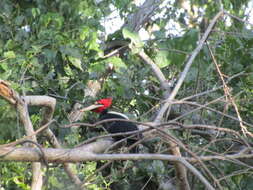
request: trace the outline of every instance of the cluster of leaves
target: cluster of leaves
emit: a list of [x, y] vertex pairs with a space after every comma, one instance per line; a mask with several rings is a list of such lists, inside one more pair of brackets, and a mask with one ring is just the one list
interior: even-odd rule
[[29, 164], [13, 163], [0, 163], [1, 171], [0, 170], [1, 184], [0, 182], [1, 187], [5, 187], [9, 189], [17, 189], [28, 190], [30, 189], [29, 182], [30, 184], [31, 175], [31, 171], [26, 168], [29, 168]]

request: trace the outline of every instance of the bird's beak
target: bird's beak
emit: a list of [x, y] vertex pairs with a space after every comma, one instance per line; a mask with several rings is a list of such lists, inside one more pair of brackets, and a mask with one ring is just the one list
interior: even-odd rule
[[89, 111], [93, 110], [100, 107], [103, 107], [105, 105], [96, 104], [92, 104], [94, 105], [91, 105], [87, 107], [81, 109], [80, 112]]

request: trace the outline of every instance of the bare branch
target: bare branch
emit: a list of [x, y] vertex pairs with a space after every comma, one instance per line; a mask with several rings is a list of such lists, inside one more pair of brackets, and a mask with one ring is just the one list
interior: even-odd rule
[[[164, 99], [167, 99], [168, 96], [170, 96], [170, 87], [167, 80], [166, 79], [160, 68], [147, 56], [143, 50], [140, 53], [139, 51], [139, 56], [144, 60], [146, 64], [150, 65], [155, 75], [158, 79], [163, 90], [164, 90], [164, 94], [163, 95]], [[184, 167], [181, 163], [177, 162], [174, 163], [178, 184], [179, 189], [190, 190], [190, 188], [189, 183], [187, 179], [187, 175], [186, 171]], [[176, 144], [170, 141], [169, 140], [169, 145], [171, 149], [172, 154], [176, 156], [181, 156], [181, 153], [179, 147], [176, 146]]]
[[209, 51], [214, 64], [215, 64], [215, 66], [223, 85], [224, 93], [226, 97], [232, 104], [236, 112], [237, 116], [238, 119], [241, 127], [241, 129], [245, 137], [248, 135], [251, 137], [253, 137], [253, 134], [249, 131], [248, 131], [246, 126], [243, 125], [243, 121], [237, 105], [236, 104], [233, 97], [230, 92], [230, 88], [228, 86], [225, 81], [222, 73], [217, 62], [216, 58], [214, 56], [212, 51], [210, 47], [207, 42], [207, 46]]
[[[54, 149], [48, 148], [44, 150], [45, 155], [48, 162], [60, 163], [71, 162], [80, 162], [93, 160], [144, 160], [142, 159], [149, 160], [165, 160], [170, 161], [179, 162], [189, 169], [192, 173], [198, 177], [201, 182], [205, 185], [207, 189], [214, 190], [210, 183], [205, 179], [199, 171], [188, 162], [186, 158], [169, 155], [157, 154], [96, 154], [91, 151], [101, 151], [101, 145], [102, 149], [112, 143], [111, 141], [100, 141], [98, 142], [89, 144], [89, 145], [78, 148], [72, 149]], [[0, 160], [5, 161], [11, 160], [20, 161], [28, 161], [33, 162], [40, 161], [40, 156], [35, 148], [17, 148], [10, 147], [6, 148], [0, 149], [0, 156], [1, 154]]]
[[151, 68], [153, 72], [159, 81], [162, 88], [162, 89], [166, 91], [164, 94], [166, 96], [168, 96], [170, 93], [170, 87], [168, 81], [167, 82], [166, 78], [159, 67], [154, 63], [152, 59], [150, 59], [148, 55], [142, 50], [143, 51], [140, 51], [138, 55], [144, 60], [146, 64], [148, 64]]
[[[95, 160], [140, 160], [147, 159], [177, 161], [181, 158], [189, 162], [193, 163], [197, 163], [198, 159], [191, 157], [179, 157], [171, 155], [165, 154], [97, 154], [104, 151], [107, 146], [112, 144], [114, 142], [110, 140], [102, 140], [89, 144], [85, 145], [81, 147], [70, 149], [65, 149], [43, 148], [43, 151], [48, 162], [49, 163], [81, 162]], [[0, 149], [0, 161], [10, 161], [33, 162], [40, 162], [40, 156], [36, 148], [28, 147], [18, 147], [20, 148], [12, 147], [4, 147]], [[220, 160], [229, 161], [233, 159], [238, 159], [253, 158], [253, 153], [250, 149], [246, 148], [245, 149], [235, 154], [219, 155], [199, 156], [199, 159], [203, 161]]]
[[[221, 15], [223, 15], [223, 11], [220, 11], [213, 19], [210, 24], [199, 43], [199, 44], [190, 57], [175, 87], [171, 93], [166, 93], [165, 95], [165, 99], [166, 99], [165, 103], [159, 111], [154, 121], [155, 123], [159, 123], [161, 122], [164, 115], [164, 114], [171, 104], [172, 100], [174, 99], [184, 80], [195, 58], [198, 54], [202, 48], [204, 44], [215, 24]], [[165, 84], [168, 84], [162, 72], [161, 71], [146, 54], [143, 51], [139, 53], [139, 55], [147, 64], [151, 65], [151, 67], [156, 76], [159, 80], [161, 84], [162, 88], [169, 92], [169, 91]], [[177, 186], [181, 189], [190, 189], [187, 179], [186, 171], [182, 164], [176, 161], [175, 165], [177, 180], [179, 185]], [[169, 145], [171, 149], [172, 154], [176, 156], [181, 156], [181, 154], [180, 150], [173, 141], [169, 141]]]
[[219, 13], [215, 15], [215, 16], [210, 23], [210, 24], [205, 32], [198, 45], [191, 55], [185, 66], [184, 70], [181, 74], [175, 87], [163, 106], [160, 110], [155, 120], [155, 122], [160, 122], [162, 119], [164, 114], [170, 105], [172, 100], [174, 99], [183, 83], [184, 80], [193, 62], [198, 54], [199, 53], [208, 37], [216, 23], [219, 18], [223, 15], [223, 11], [220, 11]]
[[[46, 96], [25, 96], [21, 98], [10, 86], [7, 82], [0, 80], [0, 95], [12, 104], [16, 104], [17, 109], [21, 120], [25, 128], [27, 135], [26, 139], [31, 138], [36, 144], [37, 140], [35, 135], [40, 132], [45, 130], [45, 133], [49, 140], [52, 145], [57, 148], [61, 148], [61, 146], [57, 139], [53, 133], [48, 127], [51, 124], [56, 102], [55, 98], [50, 97]], [[41, 106], [45, 107], [45, 109], [42, 120], [41, 125], [43, 125], [39, 130], [35, 132], [32, 125], [28, 111], [27, 105], [36, 106]], [[39, 163], [33, 163], [33, 174], [32, 189], [41, 189], [42, 185], [42, 172], [40, 172], [41, 164]], [[68, 163], [64, 163], [65, 170], [69, 176], [76, 185], [80, 185], [81, 181], [74, 173], [74, 172], [71, 168]], [[10, 144], [17, 144], [21, 142], [21, 140], [14, 142]], [[1, 146], [7, 146], [6, 144]]]

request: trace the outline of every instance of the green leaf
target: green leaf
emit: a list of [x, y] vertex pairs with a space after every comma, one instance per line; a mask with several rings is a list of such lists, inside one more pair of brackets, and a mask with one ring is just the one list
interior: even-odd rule
[[137, 53], [142, 49], [144, 45], [139, 36], [137, 33], [129, 31], [127, 28], [123, 28], [122, 33], [123, 33], [123, 37], [126, 39], [130, 39], [131, 41], [130, 48], [132, 49], [133, 53]]
[[5, 44], [5, 48], [7, 49], [11, 49], [15, 48], [16, 45], [14, 40], [9, 39], [9, 41], [8, 39], [6, 43]]
[[[8, 63], [5, 61], [4, 61], [0, 64], [0, 68], [4, 70], [4, 71], [8, 71]], [[1, 76], [1, 78], [2, 78], [2, 77]]]
[[32, 50], [34, 54], [37, 54], [41, 52], [41, 47], [36, 45], [32, 45]]
[[8, 58], [9, 59], [17, 57], [16, 56], [14, 51], [6, 51], [8, 52], [4, 52], [4, 58]]
[[40, 15], [40, 9], [38, 8], [33, 8], [31, 9], [32, 15], [35, 19], [36, 16]]
[[86, 26], [80, 29], [80, 38], [81, 40], [85, 40], [89, 35], [89, 32], [90, 30], [88, 26]]
[[161, 68], [163, 68], [169, 65], [170, 65], [171, 62], [170, 61], [167, 57], [168, 53], [165, 51], [159, 51], [155, 58], [155, 63]]
[[46, 57], [49, 62], [54, 60], [57, 54], [57, 52], [53, 50], [49, 49], [45, 49], [44, 48], [43, 53]]
[[164, 174], [165, 173], [165, 169], [164, 164], [162, 161], [158, 160], [154, 160], [152, 164], [155, 174], [156, 173], [160, 175]]
[[71, 47], [70, 45], [65, 45], [67, 46], [60, 46], [60, 49], [61, 53], [66, 54], [64, 55], [68, 55], [72, 57], [81, 58], [81, 53], [80, 55], [79, 49]]
[[116, 71], [119, 71], [121, 67], [122, 68], [127, 68], [126, 64], [122, 61], [123, 60], [117, 57], [112, 57], [108, 59], [108, 63], [111, 64], [109, 63], [113, 64], [114, 68], [115, 66]]
[[68, 56], [69, 61], [71, 62], [73, 66], [74, 66], [82, 71], [83, 71], [83, 69], [81, 65], [81, 60], [77, 58], [70, 56]]

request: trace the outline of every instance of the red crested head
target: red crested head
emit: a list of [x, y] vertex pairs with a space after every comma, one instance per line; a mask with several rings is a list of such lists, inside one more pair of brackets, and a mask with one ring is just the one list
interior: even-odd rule
[[97, 108], [91, 111], [98, 113], [101, 113], [102, 112], [106, 109], [110, 107], [112, 103], [112, 98], [103, 98], [105, 99], [101, 99], [96, 102], [96, 104], [100, 105], [104, 105], [101, 107]]

